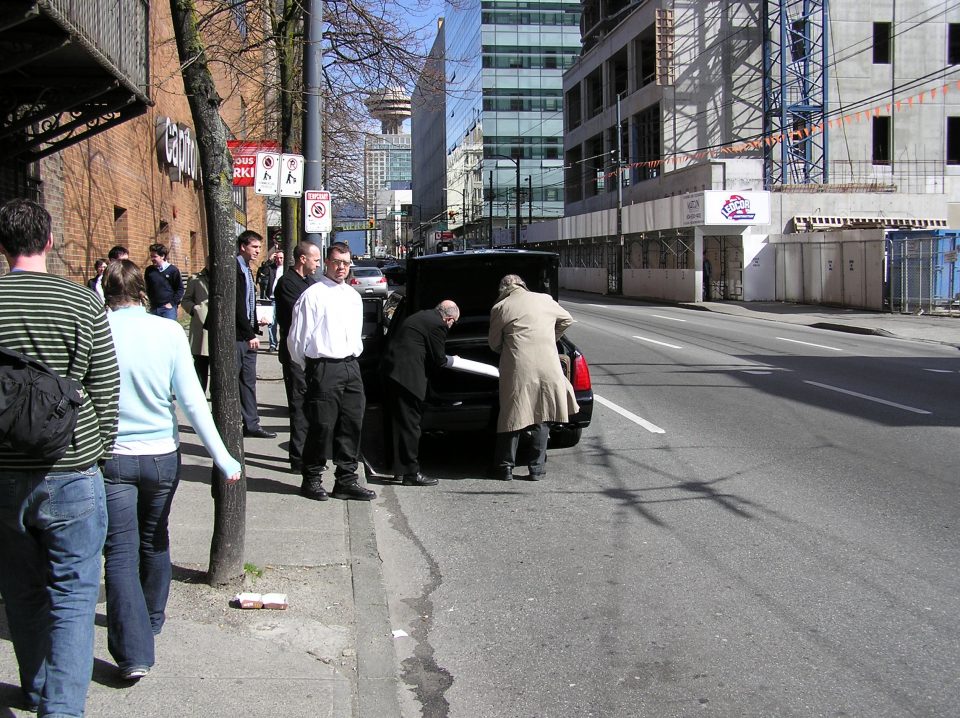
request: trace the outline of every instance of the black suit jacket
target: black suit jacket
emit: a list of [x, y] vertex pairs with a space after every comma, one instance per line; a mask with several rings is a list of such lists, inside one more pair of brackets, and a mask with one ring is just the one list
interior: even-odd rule
[[428, 309], [416, 313], [407, 318], [391, 341], [384, 360], [384, 372], [386, 377], [395, 381], [407, 389], [421, 400], [426, 396], [429, 366], [443, 367], [446, 361], [445, 344], [448, 328], [436, 309]]
[[[238, 262], [236, 270], [236, 337], [237, 341], [248, 341], [256, 337], [258, 333], [258, 327], [250, 322], [247, 316], [247, 307], [246, 280], [245, 275]], [[254, 286], [254, 294], [256, 297], [256, 286]]]

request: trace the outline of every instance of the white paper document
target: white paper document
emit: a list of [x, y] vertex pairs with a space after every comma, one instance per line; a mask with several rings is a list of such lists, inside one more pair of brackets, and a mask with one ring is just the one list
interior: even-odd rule
[[458, 371], [498, 378], [499, 378], [499, 371], [497, 367], [487, 364], [463, 358], [459, 356], [452, 356], [453, 363], [448, 368]]

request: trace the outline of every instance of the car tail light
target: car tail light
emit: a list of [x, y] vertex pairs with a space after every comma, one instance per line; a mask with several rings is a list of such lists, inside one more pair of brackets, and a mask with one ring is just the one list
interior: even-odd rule
[[356, 286], [360, 284], [360, 282], [357, 278], [353, 277], [349, 280], [349, 284], [352, 286]]
[[577, 352], [574, 359], [573, 378], [572, 384], [575, 391], [587, 391], [591, 390], [592, 386], [589, 368], [586, 359], [581, 353]]
[[387, 283], [387, 279], [385, 276], [381, 276], [377, 281], [377, 283]]

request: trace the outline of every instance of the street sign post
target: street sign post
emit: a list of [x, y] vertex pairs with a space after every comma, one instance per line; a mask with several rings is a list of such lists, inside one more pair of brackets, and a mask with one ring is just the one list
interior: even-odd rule
[[292, 154], [282, 154], [280, 160], [281, 171], [280, 172], [280, 180], [279, 195], [287, 197], [301, 197], [303, 189], [304, 159], [302, 155]]
[[309, 234], [330, 233], [332, 229], [331, 195], [328, 191], [308, 190], [304, 193], [304, 206], [305, 232]]
[[256, 156], [255, 193], [262, 195], [278, 195], [280, 186], [280, 166], [281, 154], [272, 152], [258, 152]]

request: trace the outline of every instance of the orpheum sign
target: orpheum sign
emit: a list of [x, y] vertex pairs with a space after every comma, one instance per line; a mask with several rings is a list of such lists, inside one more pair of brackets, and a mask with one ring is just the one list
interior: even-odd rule
[[256, 156], [257, 152], [279, 152], [279, 145], [276, 141], [268, 140], [253, 141], [247, 140], [227, 140], [228, 147], [233, 157], [233, 186], [254, 186], [255, 182]]

